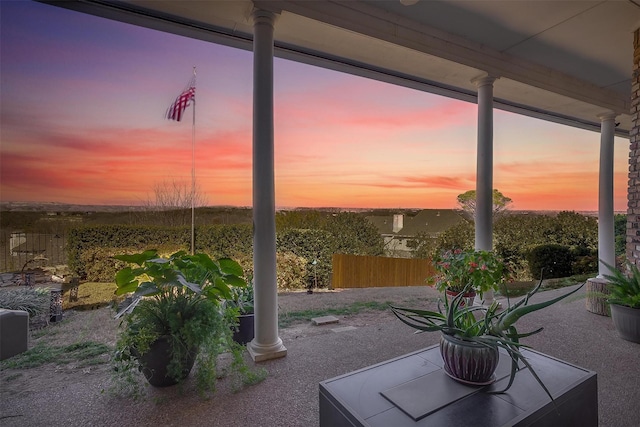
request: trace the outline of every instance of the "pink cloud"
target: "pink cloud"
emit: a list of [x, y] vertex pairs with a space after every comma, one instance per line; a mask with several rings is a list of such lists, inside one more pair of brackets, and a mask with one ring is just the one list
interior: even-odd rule
[[276, 122], [289, 121], [300, 124], [326, 126], [335, 126], [382, 129], [386, 131], [407, 128], [429, 130], [445, 128], [452, 125], [465, 126], [475, 126], [476, 105], [427, 94], [364, 79], [356, 80], [349, 78], [340, 79], [336, 78], [334, 84], [327, 84], [319, 88], [311, 87], [304, 91], [293, 93], [287, 93], [281, 98], [276, 97]]

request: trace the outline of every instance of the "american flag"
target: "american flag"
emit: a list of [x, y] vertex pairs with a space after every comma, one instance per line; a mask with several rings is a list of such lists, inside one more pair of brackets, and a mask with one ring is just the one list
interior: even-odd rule
[[172, 120], [181, 121], [183, 114], [185, 110], [190, 104], [192, 100], [195, 102], [195, 71], [194, 74], [190, 81], [182, 92], [171, 105], [168, 109], [166, 114], [166, 118]]

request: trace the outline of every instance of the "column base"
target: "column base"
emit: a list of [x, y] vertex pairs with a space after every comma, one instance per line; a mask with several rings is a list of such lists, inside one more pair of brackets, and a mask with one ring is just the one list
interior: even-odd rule
[[609, 280], [599, 276], [595, 278], [590, 278], [586, 281], [585, 290], [586, 294], [585, 305], [587, 311], [600, 315], [606, 316], [610, 316], [610, 308], [607, 300], [610, 293], [609, 286], [608, 287]]
[[250, 355], [254, 362], [258, 362], [285, 357], [287, 353], [287, 349], [283, 344], [281, 339], [279, 337], [277, 341], [274, 345], [261, 345], [255, 342], [255, 339], [250, 342], [247, 346], [248, 351]]

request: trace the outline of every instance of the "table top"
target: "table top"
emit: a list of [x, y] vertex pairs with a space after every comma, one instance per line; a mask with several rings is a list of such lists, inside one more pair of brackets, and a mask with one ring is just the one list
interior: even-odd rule
[[[496, 382], [487, 386], [469, 386], [452, 379], [445, 374], [439, 349], [437, 345], [321, 382], [320, 393], [335, 406], [343, 408], [354, 425], [371, 426], [461, 425], [488, 426], [515, 425], [517, 421], [542, 408], [555, 405], [527, 368], [520, 369], [517, 373], [513, 385], [506, 393], [495, 394], [508, 385], [511, 361], [507, 353], [501, 350], [499, 366], [496, 371]], [[591, 380], [596, 388], [595, 418], [597, 424], [597, 390], [595, 373], [535, 351], [523, 349], [523, 353], [556, 401], [584, 382]]]

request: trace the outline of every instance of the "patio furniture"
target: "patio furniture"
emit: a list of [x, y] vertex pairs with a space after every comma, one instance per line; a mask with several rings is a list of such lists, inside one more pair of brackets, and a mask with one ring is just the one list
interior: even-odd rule
[[26, 311], [16, 310], [0, 309], [0, 360], [4, 360], [26, 351], [28, 347], [29, 315]]
[[554, 397], [554, 403], [535, 380], [528, 369], [521, 369], [516, 375], [514, 383], [506, 394], [489, 394], [488, 391], [503, 390], [509, 378], [510, 360], [506, 353], [501, 353], [495, 383], [485, 387], [467, 386], [448, 377], [442, 368], [442, 360], [438, 345], [328, 380], [320, 383], [320, 427], [365, 426], [392, 426], [396, 427], [423, 426], [549, 426], [572, 425], [586, 427], [598, 425], [597, 373], [567, 363], [535, 351], [522, 350], [525, 355]]

